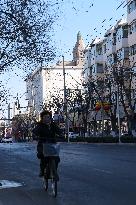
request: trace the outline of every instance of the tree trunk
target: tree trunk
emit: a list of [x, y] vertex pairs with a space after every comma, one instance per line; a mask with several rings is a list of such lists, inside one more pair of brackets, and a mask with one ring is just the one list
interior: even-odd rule
[[115, 137], [117, 133], [117, 119], [115, 115], [113, 115], [112, 114], [111, 119], [112, 133], [111, 131], [112, 135], [113, 136]]

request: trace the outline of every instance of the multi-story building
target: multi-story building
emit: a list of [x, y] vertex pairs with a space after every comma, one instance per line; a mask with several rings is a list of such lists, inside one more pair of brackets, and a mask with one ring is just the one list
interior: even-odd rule
[[128, 65], [129, 57], [128, 33], [128, 25], [126, 19], [122, 19], [117, 22], [117, 24], [108, 30], [107, 31], [103, 39], [97, 38], [88, 46], [86, 47], [85, 52], [85, 62], [83, 72], [84, 76], [84, 80], [86, 83], [88, 79], [90, 79], [96, 81], [97, 81], [101, 80], [104, 76], [105, 72], [109, 72], [112, 70], [112, 66], [119, 63], [120, 66], [123, 66]]
[[124, 64], [125, 66], [128, 61], [129, 57], [128, 37], [128, 25], [126, 19], [122, 19], [118, 21], [117, 24], [110, 29], [105, 33], [106, 41], [106, 51], [105, 53], [107, 57], [106, 63], [110, 71], [110, 66], [114, 65], [118, 63], [123, 66]]
[[[104, 92], [102, 85], [104, 81], [104, 76], [105, 68], [107, 57], [105, 53], [106, 53], [106, 38], [101, 38], [103, 39], [97, 38], [94, 40], [86, 47], [85, 52], [85, 62], [83, 71], [84, 81], [85, 88], [84, 93], [88, 94], [88, 98], [91, 99], [89, 111], [88, 109], [88, 123], [94, 119], [96, 114], [93, 109], [94, 109], [95, 103], [98, 99], [99, 97], [97, 93], [95, 91], [92, 95], [91, 91], [93, 85], [91, 85], [92, 82], [96, 84], [100, 87], [100, 91], [101, 90], [99, 94], [103, 96]], [[101, 120], [101, 113], [99, 112], [97, 116], [97, 119]], [[88, 87], [90, 87], [89, 89], [88, 91]]]
[[122, 19], [117, 23], [116, 28], [116, 49], [117, 61], [121, 62], [122, 65], [126, 64], [125, 63], [125, 61], [127, 61], [129, 57], [128, 39], [128, 25], [126, 19]]
[[129, 29], [128, 30], [128, 38], [129, 54], [129, 59], [132, 75], [132, 100], [134, 101], [135, 109], [136, 112], [136, 0], [127, 0], [127, 21]]
[[29, 105], [28, 105], [31, 110], [33, 110], [35, 115], [38, 115], [39, 113], [42, 109], [44, 105], [50, 105], [50, 107], [53, 102], [54, 97], [55, 98], [62, 102], [64, 98], [64, 68], [65, 70], [65, 82], [66, 90], [71, 90], [82, 89], [82, 70], [84, 62], [84, 43], [82, 38], [80, 32], [78, 32], [77, 37], [77, 41], [75, 46], [73, 50], [73, 60], [71, 61], [62, 61], [58, 62], [55, 66], [47, 67], [42, 67], [36, 70], [32, 73], [30, 74], [26, 80], [27, 89], [28, 97], [27, 95]]
[[[101, 96], [101, 100], [105, 100], [108, 99], [109, 92], [109, 88], [105, 84], [105, 79], [107, 82], [107, 76], [112, 82], [112, 78], [114, 81], [113, 70], [114, 66], [117, 67], [117, 70], [124, 69], [129, 65], [129, 55], [128, 34], [128, 24], [126, 19], [122, 19], [117, 22], [117, 24], [108, 30], [107, 31], [103, 39], [97, 38], [88, 46], [86, 47], [85, 52], [85, 64], [83, 71], [85, 84], [89, 82], [93, 81], [97, 87], [99, 94], [99, 95], [95, 92], [94, 91], [94, 96], [92, 96], [94, 102], [100, 101], [100, 97], [99, 96]], [[108, 117], [102, 109], [100, 109], [100, 111], [96, 113], [93, 109], [89, 109], [88, 122], [94, 120], [95, 115], [97, 116], [95, 120], [101, 120], [108, 119]], [[118, 92], [116, 87], [115, 84], [111, 84], [112, 93]], [[120, 114], [121, 118], [124, 114], [123, 109], [124, 108], [120, 107]], [[128, 83], [126, 82], [125, 86]], [[85, 91], [87, 90], [85, 87]]]
[[130, 50], [130, 62], [132, 67], [133, 65], [136, 61], [136, 0], [127, 0], [128, 3], [127, 8], [127, 21], [129, 26], [128, 39], [128, 43]]
[[83, 71], [84, 78], [84, 82], [88, 83], [88, 80], [97, 80], [101, 79], [104, 72], [105, 60], [105, 55], [104, 57], [105, 49], [105, 39], [96, 38], [96, 39], [91, 42], [89, 46], [86, 47], [84, 52], [85, 54], [85, 61]]

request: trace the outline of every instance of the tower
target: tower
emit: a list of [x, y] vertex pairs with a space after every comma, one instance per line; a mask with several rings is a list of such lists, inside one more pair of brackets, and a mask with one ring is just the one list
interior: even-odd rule
[[85, 48], [83, 39], [82, 38], [80, 31], [79, 31], [77, 35], [77, 41], [74, 48], [73, 49], [73, 60], [75, 63], [75, 65], [81, 65], [82, 66], [84, 62], [84, 48]]

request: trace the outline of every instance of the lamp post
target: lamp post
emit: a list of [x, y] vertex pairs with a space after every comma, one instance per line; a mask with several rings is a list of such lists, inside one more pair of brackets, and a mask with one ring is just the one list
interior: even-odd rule
[[[19, 98], [19, 96], [17, 92], [16, 101], [14, 103], [13, 112], [13, 116], [17, 115], [15, 114], [20, 114], [21, 112], [21, 110], [20, 109], [29, 107], [27, 106], [22, 106], [24, 107], [20, 106], [20, 100], [24, 95], [25, 94], [28, 92], [24, 92]], [[27, 100], [29, 99], [24, 99]]]
[[119, 137], [119, 143], [121, 143], [121, 131], [120, 120], [120, 116], [119, 103], [119, 85], [117, 85], [117, 115], [118, 123]]
[[8, 126], [10, 123], [10, 119], [11, 121], [10, 116], [11, 118], [10, 111], [12, 108], [10, 106], [10, 102], [8, 105]]
[[66, 96], [66, 86], [65, 73], [66, 75], [65, 71], [64, 60], [64, 56], [62, 56], [63, 60], [63, 71], [64, 85], [64, 105], [65, 119], [65, 138], [66, 136], [66, 132], [67, 134], [67, 138], [69, 143], [69, 123], [68, 108]]

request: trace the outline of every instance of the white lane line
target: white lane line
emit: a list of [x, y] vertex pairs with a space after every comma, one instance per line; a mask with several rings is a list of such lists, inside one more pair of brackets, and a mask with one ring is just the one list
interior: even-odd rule
[[93, 169], [100, 172], [103, 172], [107, 174], [112, 174], [112, 172], [107, 170], [100, 169], [96, 168]]

